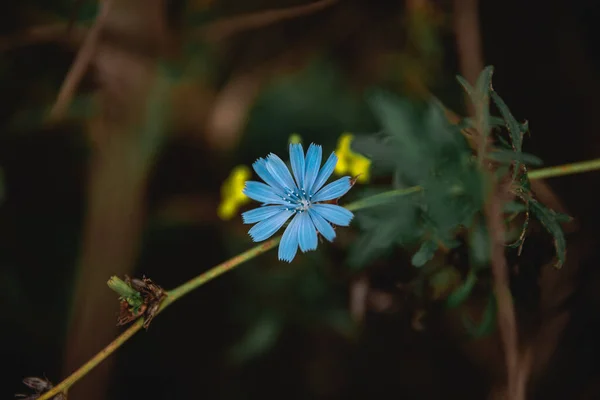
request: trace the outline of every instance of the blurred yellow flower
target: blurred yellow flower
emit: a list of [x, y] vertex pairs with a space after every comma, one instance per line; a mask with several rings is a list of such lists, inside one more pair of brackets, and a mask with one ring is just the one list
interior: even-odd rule
[[288, 140], [288, 144], [293, 144], [302, 143], [302, 138], [299, 134], [295, 133], [290, 135]]
[[336, 174], [341, 175], [349, 174], [354, 177], [358, 175], [357, 182], [362, 183], [367, 183], [371, 177], [369, 173], [370, 169], [371, 161], [365, 157], [352, 151], [350, 146], [353, 139], [353, 135], [349, 133], [344, 133], [339, 138], [337, 147], [335, 151], [338, 159], [335, 169]]
[[250, 168], [244, 165], [239, 165], [233, 169], [231, 173], [221, 186], [221, 202], [217, 211], [219, 218], [224, 220], [228, 220], [235, 216], [239, 208], [250, 200], [243, 192], [245, 183], [251, 176]]

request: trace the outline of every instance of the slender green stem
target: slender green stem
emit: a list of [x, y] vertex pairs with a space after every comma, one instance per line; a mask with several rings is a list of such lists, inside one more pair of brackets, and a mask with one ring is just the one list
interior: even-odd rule
[[347, 209], [351, 211], [368, 208], [384, 204], [392, 198], [404, 196], [421, 191], [423, 189], [419, 186], [415, 186], [407, 188], [399, 189], [388, 191], [359, 200], [344, 206]]
[[562, 165], [534, 170], [529, 172], [528, 175], [531, 180], [548, 178], [582, 173], [591, 171], [600, 170], [600, 158], [592, 160]]
[[170, 304], [196, 288], [227, 272], [241, 264], [277, 246], [281, 239], [281, 235], [248, 250], [226, 261], [203, 273], [174, 289], [169, 292], [166, 300], [162, 308], [163, 309]]
[[[276, 247], [281, 239], [280, 235], [252, 248], [216, 266], [174, 289], [168, 292], [168, 296], [161, 306], [161, 311], [174, 302], [188, 293], [231, 270], [245, 262]], [[40, 396], [38, 400], [47, 400], [59, 393], [68, 390], [71, 386], [104, 360], [137, 332], [141, 329], [143, 320], [139, 319], [112, 342], [67, 378], [51, 390]], [[580, 173], [596, 170], [600, 170], [600, 159], [534, 170], [529, 172], [529, 178], [534, 180]], [[354, 211], [384, 204], [389, 198], [404, 196], [419, 192], [423, 189], [418, 186], [408, 188], [389, 191], [365, 198], [344, 206], [349, 210]]]
[[87, 362], [59, 384], [55, 386], [49, 391], [41, 395], [37, 400], [45, 400], [50, 399], [59, 393], [67, 391], [71, 386], [103, 361], [136, 333], [142, 327], [143, 321], [142, 319], [138, 319], [135, 323], [122, 333], [119, 336]]

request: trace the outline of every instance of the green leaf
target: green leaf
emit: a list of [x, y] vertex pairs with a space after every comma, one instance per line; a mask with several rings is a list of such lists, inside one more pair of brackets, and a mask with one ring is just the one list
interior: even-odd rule
[[487, 154], [488, 158], [495, 161], [504, 163], [519, 162], [528, 165], [538, 166], [543, 164], [542, 160], [536, 156], [526, 153], [510, 151], [511, 150], [496, 150]]
[[423, 231], [416, 195], [396, 198], [393, 202], [372, 208], [358, 211], [356, 215], [356, 222], [362, 230], [362, 235], [350, 250], [349, 257], [349, 263], [351, 267], [356, 268], [364, 266], [367, 262], [387, 252], [397, 243], [405, 244], [415, 242], [421, 235]]
[[[494, 116], [490, 116], [489, 119], [489, 126], [493, 128], [502, 127], [504, 127], [506, 124], [504, 119], [499, 117]], [[464, 128], [470, 127], [471, 128], [477, 128], [477, 126], [473, 118], [467, 117], [461, 120], [462, 125], [460, 126], [464, 126]], [[511, 147], [509, 146], [509, 148], [513, 148]]]
[[466, 301], [473, 289], [477, 281], [477, 277], [474, 270], [470, 270], [465, 280], [462, 285], [457, 288], [452, 294], [450, 294], [446, 300], [446, 308], [455, 308], [462, 304], [465, 300]]
[[235, 363], [240, 364], [248, 361], [264, 353], [272, 347], [277, 341], [282, 331], [283, 327], [280, 320], [273, 315], [264, 315], [253, 324], [244, 336], [230, 351], [229, 355], [231, 360]]
[[561, 218], [556, 212], [548, 208], [534, 199], [530, 199], [529, 204], [532, 212], [545, 228], [554, 238], [554, 246], [556, 251], [557, 259], [555, 266], [559, 268], [564, 264], [566, 257], [566, 240], [561, 226], [559, 222]]
[[480, 267], [488, 265], [490, 259], [491, 249], [488, 231], [486, 225], [480, 221], [477, 221], [474, 225], [470, 232], [470, 237], [469, 244], [471, 264], [475, 267]]
[[470, 96], [472, 100], [475, 93], [474, 89], [471, 85], [466, 79], [459, 75], [457, 75], [456, 78], [463, 88], [468, 96]]
[[463, 322], [469, 334], [473, 338], [477, 338], [488, 335], [494, 332], [496, 325], [497, 306], [494, 294], [490, 293], [489, 299], [481, 321], [479, 325], [472, 321], [467, 315], [463, 315]]
[[431, 292], [431, 298], [434, 300], [438, 300], [447, 297], [449, 291], [461, 282], [461, 276], [458, 270], [451, 266], [444, 266], [431, 275], [429, 279], [429, 284]]
[[492, 77], [494, 70], [494, 66], [486, 66], [483, 70], [478, 77], [476, 84], [476, 92], [479, 97], [478, 101], [482, 101], [486, 103], [489, 101], [489, 94], [492, 90], [492, 84], [491, 86]]
[[504, 204], [503, 212], [509, 214], [518, 214], [524, 212], [528, 210], [528, 207], [524, 204], [520, 202], [515, 201], [511, 201]]
[[113, 276], [108, 280], [107, 284], [110, 288], [122, 297], [130, 297], [139, 294], [137, 291], [127, 284], [127, 283], [117, 276]]
[[402, 156], [400, 152], [396, 150], [394, 146], [391, 146], [390, 139], [379, 135], [355, 135], [352, 141], [351, 146], [352, 151], [365, 156], [372, 161], [372, 166], [375, 170], [371, 172], [375, 175], [392, 171], [395, 169], [399, 159]]
[[[523, 134], [522, 130], [522, 126], [515, 118], [510, 111], [505, 103], [499, 95], [495, 91], [491, 91], [491, 96], [494, 102], [497, 106], [504, 119], [511, 138], [512, 144], [514, 147], [515, 151], [520, 152], [522, 151]], [[524, 128], [528, 129], [527, 124]]]
[[431, 260], [435, 254], [438, 248], [437, 242], [433, 240], [427, 240], [422, 244], [417, 252], [413, 256], [411, 260], [413, 266], [417, 267], [421, 267]]
[[[427, 148], [426, 143], [423, 139], [423, 132], [419, 132], [419, 127], [416, 120], [417, 110], [412, 104], [389, 93], [377, 90], [371, 95], [369, 101], [373, 111], [388, 137], [387, 145], [396, 152], [395, 164], [403, 169], [405, 174], [411, 175], [413, 179], [417, 179], [433, 160], [434, 155], [427, 153]], [[371, 159], [377, 162], [377, 157], [373, 156]]]

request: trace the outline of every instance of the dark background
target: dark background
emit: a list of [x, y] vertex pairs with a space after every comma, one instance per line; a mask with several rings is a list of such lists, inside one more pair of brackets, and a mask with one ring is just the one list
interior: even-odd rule
[[[363, 90], [382, 85], [408, 96], [418, 96], [419, 81], [457, 112], [465, 113], [460, 88], [452, 77], [461, 72], [452, 21], [455, 4], [449, 1], [402, 2], [342, 0], [322, 10], [253, 29], [206, 46], [201, 40], [192, 40], [194, 29], [229, 16], [297, 5], [303, 2], [165, 1], [170, 39], [167, 59], [186, 71], [180, 83], [176, 118], [190, 122], [170, 124], [141, 190], [142, 198], [131, 208], [140, 210], [138, 233], [121, 240], [141, 244], [126, 271], [147, 276], [169, 289], [252, 245], [239, 218], [222, 222], [216, 215], [221, 183], [234, 165], [247, 164], [269, 152], [284, 154], [289, 134], [299, 132], [305, 142], [318, 141], [330, 152], [341, 132], [370, 132], [378, 129], [363, 101]], [[496, 336], [471, 343], [454, 335], [459, 318], [434, 312], [423, 330], [414, 330], [414, 304], [406, 303], [396, 289], [410, 268], [403, 253], [375, 262], [362, 272], [347, 269], [343, 243], [301, 257], [291, 265], [280, 264], [270, 252], [183, 298], [118, 351], [98, 384], [92, 372], [74, 387], [70, 399], [164, 399], [197, 398], [250, 399], [273, 397], [292, 399], [432, 398], [484, 398], [502, 382], [502, 358]], [[48, 124], [41, 118], [52, 103], [78, 49], [62, 37], [21, 43], [19, 33], [48, 23], [65, 23], [75, 14], [75, 25], [89, 26], [95, 13], [95, 2], [78, 2], [29, 0], [4, 5], [0, 14], [0, 164], [2, 171], [3, 202], [0, 206], [0, 322], [1, 398], [24, 391], [22, 377], [45, 375], [56, 384], [78, 365], [67, 362], [74, 294], [82, 275], [79, 264], [87, 221], [90, 162], [98, 152], [88, 130], [93, 94], [104, 89], [92, 67], [79, 87], [74, 109], [58, 123]], [[528, 119], [532, 132], [525, 149], [553, 165], [598, 157], [600, 150], [597, 129], [600, 90], [599, 3], [595, 1], [504, 1], [482, 1], [478, 11], [484, 63], [495, 66], [494, 86], [519, 120]], [[531, 399], [599, 398], [599, 306], [597, 172], [547, 181], [580, 226], [568, 235], [570, 260], [545, 292], [537, 271], [514, 281], [524, 336], [536, 342], [540, 328], [559, 342], [540, 348], [530, 387]], [[218, 97], [236, 78], [247, 77], [256, 90], [243, 105], [245, 117], [229, 138], [206, 122]], [[84, 345], [99, 326], [113, 325], [118, 306], [115, 299], [105, 303], [80, 341], [83, 362], [110, 340]], [[392, 306], [368, 308], [358, 324], [350, 306], [356, 283], [367, 280], [373, 297], [386, 296]], [[550, 313], [562, 318], [563, 323], [541, 325], [544, 292], [556, 301]], [[138, 50], [152, 37], [144, 29], [125, 46], [155, 60], [154, 50]], [[415, 3], [434, 7], [436, 18], [429, 16], [412, 30]], [[527, 255], [533, 259], [550, 251], [548, 238], [532, 239]], [[105, 196], [127, 196], [126, 181], [116, 181]], [[99, 287], [116, 272], [112, 265], [103, 265]], [[116, 33], [105, 40], [116, 46], [127, 41]]]

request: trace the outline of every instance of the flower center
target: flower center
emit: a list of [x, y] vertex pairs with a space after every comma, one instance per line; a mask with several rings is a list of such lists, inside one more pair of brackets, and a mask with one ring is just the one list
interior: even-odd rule
[[311, 205], [311, 201], [304, 198], [301, 198], [299, 202], [299, 206], [297, 209], [300, 211], [305, 211], [309, 209]]

